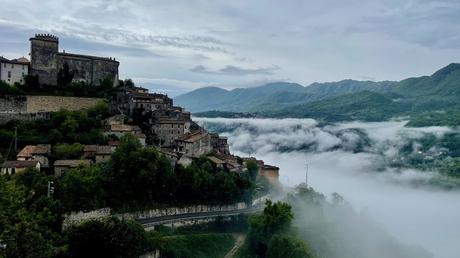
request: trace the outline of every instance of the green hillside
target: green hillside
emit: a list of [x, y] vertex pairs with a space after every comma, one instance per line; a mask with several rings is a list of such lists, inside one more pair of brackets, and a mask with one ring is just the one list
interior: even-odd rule
[[[430, 76], [425, 76], [407, 79], [397, 82], [388, 81], [380, 82], [345, 80], [339, 82], [321, 83], [315, 83], [307, 87], [296, 86], [292, 88], [286, 87], [284, 83], [270, 84], [270, 91], [265, 90], [267, 85], [249, 89], [239, 89], [222, 93], [220, 102], [213, 100], [212, 108], [202, 108], [207, 104], [203, 97], [199, 107], [193, 104], [191, 99], [182, 104], [192, 110], [203, 111], [212, 110], [236, 112], [252, 112], [265, 117], [308, 117], [330, 122], [355, 120], [374, 121], [384, 121], [396, 116], [412, 116], [412, 126], [445, 125], [453, 126], [460, 125], [459, 119], [452, 119], [460, 108], [460, 64], [453, 63], [439, 70]], [[201, 97], [204, 90], [200, 89], [187, 94]]]

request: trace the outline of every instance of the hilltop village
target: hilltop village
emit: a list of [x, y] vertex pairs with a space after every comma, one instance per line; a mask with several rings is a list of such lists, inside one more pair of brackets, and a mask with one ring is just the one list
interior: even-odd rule
[[52, 35], [38, 34], [31, 38], [31, 62], [23, 57], [13, 60], [0, 57], [0, 80], [10, 85], [19, 85], [32, 76], [41, 85], [53, 86], [58, 84], [62, 74], [71, 73], [72, 82], [84, 83], [90, 87], [97, 87], [106, 79], [113, 83], [109, 96], [105, 98], [23, 95], [0, 94], [0, 124], [5, 124], [13, 120], [32, 121], [49, 119], [51, 113], [62, 109], [71, 110], [78, 110], [92, 107], [103, 101], [109, 102], [111, 116], [103, 120], [104, 134], [108, 139], [104, 144], [96, 143], [84, 145], [80, 158], [52, 160], [53, 146], [48, 143], [29, 145], [17, 150], [16, 160], [5, 160], [1, 166], [1, 174], [14, 174], [29, 168], [35, 168], [58, 177], [70, 169], [108, 161], [111, 155], [120, 143], [119, 139], [126, 134], [134, 135], [143, 146], [155, 148], [167, 157], [173, 166], [178, 165], [189, 166], [195, 158], [205, 157], [219, 169], [224, 169], [232, 173], [246, 173], [248, 161], [256, 162], [258, 169], [258, 176], [266, 178], [271, 182], [278, 182], [279, 168], [265, 164], [264, 161], [251, 157], [239, 157], [231, 154], [227, 138], [207, 131], [192, 120], [191, 113], [178, 106], [174, 106], [171, 98], [163, 94], [149, 93], [148, 89], [136, 86], [129, 80], [125, 82], [118, 80], [118, 70], [119, 62], [113, 58], [109, 58], [59, 52], [59, 39]]

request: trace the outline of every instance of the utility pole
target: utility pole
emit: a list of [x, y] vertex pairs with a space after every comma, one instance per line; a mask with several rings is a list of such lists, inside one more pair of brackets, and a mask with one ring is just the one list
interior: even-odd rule
[[15, 127], [14, 141], [14, 145], [15, 153], [17, 153], [17, 127]]
[[54, 182], [52, 181], [48, 181], [48, 186], [47, 197], [50, 198], [54, 193]]
[[305, 180], [305, 184], [307, 188], [308, 186], [308, 163], [307, 161], [306, 165]]

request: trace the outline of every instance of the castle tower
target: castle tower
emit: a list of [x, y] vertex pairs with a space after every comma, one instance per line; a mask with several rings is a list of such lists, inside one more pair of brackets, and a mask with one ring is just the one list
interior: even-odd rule
[[57, 78], [58, 66], [57, 57], [59, 45], [59, 39], [55, 36], [48, 34], [36, 34], [35, 37], [30, 38], [31, 46], [30, 59], [31, 57], [30, 66], [30, 75], [38, 75], [39, 81], [40, 84], [57, 85]]

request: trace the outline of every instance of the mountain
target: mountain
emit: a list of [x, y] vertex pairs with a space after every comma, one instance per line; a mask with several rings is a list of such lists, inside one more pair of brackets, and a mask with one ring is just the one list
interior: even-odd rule
[[[262, 91], [267, 85], [255, 88], [228, 91], [221, 96], [226, 102], [215, 101], [213, 107], [203, 108], [205, 100], [199, 103], [199, 106], [189, 106], [184, 100], [183, 105], [192, 110], [212, 110], [246, 112], [257, 112], [258, 116], [273, 117], [309, 117], [327, 121], [361, 120], [370, 121], [381, 121], [397, 116], [408, 116], [430, 112], [430, 115], [420, 117], [430, 117], [430, 121], [446, 121], [446, 119], [437, 118], [438, 111], [460, 110], [460, 64], [453, 63], [428, 76], [409, 78], [398, 82], [390, 81], [376, 82], [347, 80], [325, 83], [314, 83], [306, 87], [296, 85], [292, 90], [279, 87], [277, 92], [274, 88], [284, 83], [278, 83], [270, 86], [270, 91]], [[192, 92], [200, 96], [200, 90]], [[427, 124], [420, 120], [417, 124]], [[244, 104], [240, 101], [244, 98]], [[234, 92], [238, 92], [237, 96]]]
[[387, 92], [394, 82], [379, 82], [346, 80], [328, 83], [314, 83], [307, 87], [294, 83], [281, 82], [271, 83], [257, 87], [247, 88], [239, 88], [229, 91], [214, 87], [201, 88], [174, 98], [175, 103], [184, 107], [193, 112], [198, 112], [212, 110], [217, 110], [239, 112], [255, 112], [279, 110], [291, 106], [319, 100], [342, 94], [366, 91]]

